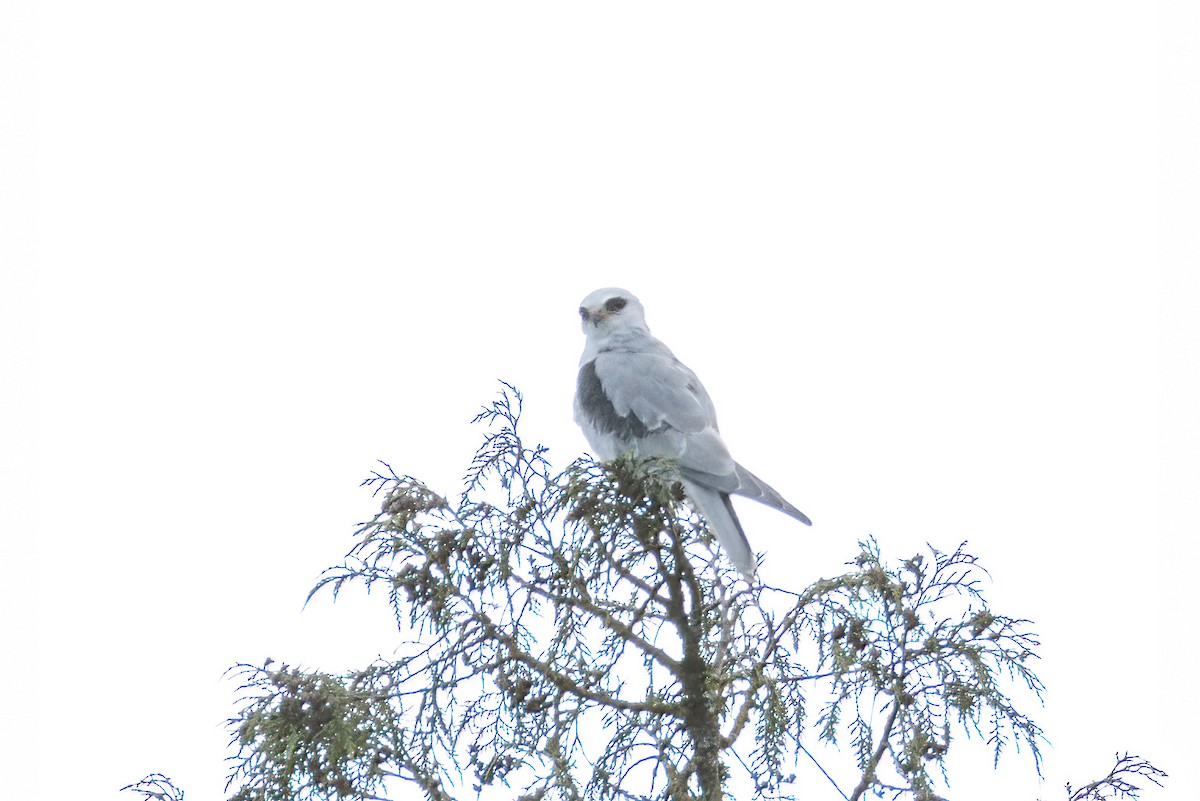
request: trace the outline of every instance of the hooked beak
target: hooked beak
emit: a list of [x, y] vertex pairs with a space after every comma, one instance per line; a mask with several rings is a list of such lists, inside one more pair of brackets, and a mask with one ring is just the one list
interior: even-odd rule
[[585, 324], [590, 323], [590, 324], [597, 325], [612, 315], [612, 312], [607, 311], [602, 307], [595, 309], [590, 309], [586, 307], [580, 307], [579, 312], [582, 319]]

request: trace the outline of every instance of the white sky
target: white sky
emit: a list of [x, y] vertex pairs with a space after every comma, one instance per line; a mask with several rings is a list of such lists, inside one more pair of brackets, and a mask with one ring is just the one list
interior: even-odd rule
[[951, 776], [958, 799], [1062, 798], [1061, 784], [1100, 776], [1118, 749], [1144, 754], [1173, 775], [1157, 799], [1193, 798], [1200, 776], [1195, 755], [1198, 483], [1197, 270], [1200, 14], [1189, 2], [651, 3], [536, 3], [8, 2], [0, 10], [0, 317], [3, 540], [0, 631], [8, 691], [0, 749], [12, 798], [120, 799], [117, 788], [155, 770], [172, 775], [194, 801], [222, 798], [231, 663], [274, 659], [335, 670], [363, 664], [396, 642], [381, 598], [300, 605], [319, 571], [339, 559], [376, 503], [356, 485], [381, 458], [452, 493], [481, 434], [466, 423], [506, 378], [526, 393], [526, 432], [563, 466], [585, 448], [569, 412], [579, 348], [577, 301], [596, 286], [623, 285], [643, 298], [652, 328], [706, 381], [734, 455], [814, 518], [813, 530], [745, 502], [739, 508], [771, 582], [798, 586], [837, 570], [870, 532], [893, 557], [966, 539], [992, 572], [994, 609], [1033, 618], [1045, 644], [1047, 778], [1039, 787], [1023, 754], [992, 772], [984, 745]]

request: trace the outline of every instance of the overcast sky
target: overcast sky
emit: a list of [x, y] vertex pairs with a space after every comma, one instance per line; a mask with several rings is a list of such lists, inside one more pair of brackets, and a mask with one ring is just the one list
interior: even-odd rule
[[[333, 671], [362, 665], [398, 641], [380, 597], [302, 603], [320, 570], [338, 561], [377, 504], [358, 484], [380, 458], [453, 494], [482, 433], [467, 422], [507, 379], [526, 393], [526, 432], [564, 466], [587, 447], [571, 419], [580, 299], [597, 286], [622, 285], [643, 299], [651, 329], [705, 380], [733, 454], [812, 517], [813, 529], [747, 503], [738, 507], [769, 582], [797, 587], [838, 571], [868, 533], [894, 558], [967, 540], [994, 578], [987, 590], [996, 611], [1032, 618], [1043, 638], [1047, 778], [1039, 785], [1026, 754], [1009, 754], [994, 775], [985, 745], [965, 743], [950, 786], [956, 799], [1063, 798], [1061, 785], [1102, 775], [1116, 750], [1142, 753], [1173, 774], [1168, 789], [1145, 799], [1194, 798], [1196, 699], [1198, 381], [1198, 11], [1186, 2], [603, 3], [8, 2], [0, 12], [0, 146], [3, 547], [0, 630], [8, 691], [0, 749], [12, 798], [114, 799], [119, 787], [156, 770], [172, 775], [194, 801], [223, 798], [231, 664], [274, 659]], [[810, 769], [799, 786], [821, 787]]]

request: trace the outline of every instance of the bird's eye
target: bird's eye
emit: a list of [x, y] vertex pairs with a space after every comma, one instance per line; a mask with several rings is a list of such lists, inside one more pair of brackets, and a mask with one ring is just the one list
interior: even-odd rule
[[605, 308], [606, 310], [614, 313], [619, 311], [627, 305], [627, 299], [620, 297], [614, 297], [605, 302]]
[[588, 318], [588, 312], [586, 308], [581, 306], [579, 309], [579, 313], [582, 319], [586, 321]]

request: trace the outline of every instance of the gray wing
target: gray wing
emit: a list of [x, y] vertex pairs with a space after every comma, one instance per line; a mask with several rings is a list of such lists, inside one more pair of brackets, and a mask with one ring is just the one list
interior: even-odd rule
[[703, 386], [693, 372], [667, 352], [638, 352], [612, 351], [599, 354], [591, 365], [607, 407], [592, 409], [592, 419], [627, 436], [640, 456], [654, 455], [676, 458], [683, 469], [711, 475], [734, 474], [735, 464], [719, 435], [713, 404]]
[[735, 462], [733, 474], [717, 475], [701, 473], [681, 467], [681, 472], [693, 481], [723, 493], [740, 495], [754, 500], [783, 512], [805, 524], [812, 526], [811, 521], [806, 515], [783, 498], [779, 493], [740, 464]]
[[809, 526], [812, 521], [767, 484], [733, 460], [719, 434], [713, 403], [698, 378], [660, 343], [653, 343], [658, 349], [639, 352], [606, 351], [581, 367], [576, 396], [576, 416], [601, 458], [611, 458], [630, 450], [641, 456], [663, 456], [678, 460], [687, 492], [699, 512], [706, 518], [733, 561], [746, 576], [753, 573], [753, 554], [728, 497], [731, 493], [745, 496], [782, 511]]

